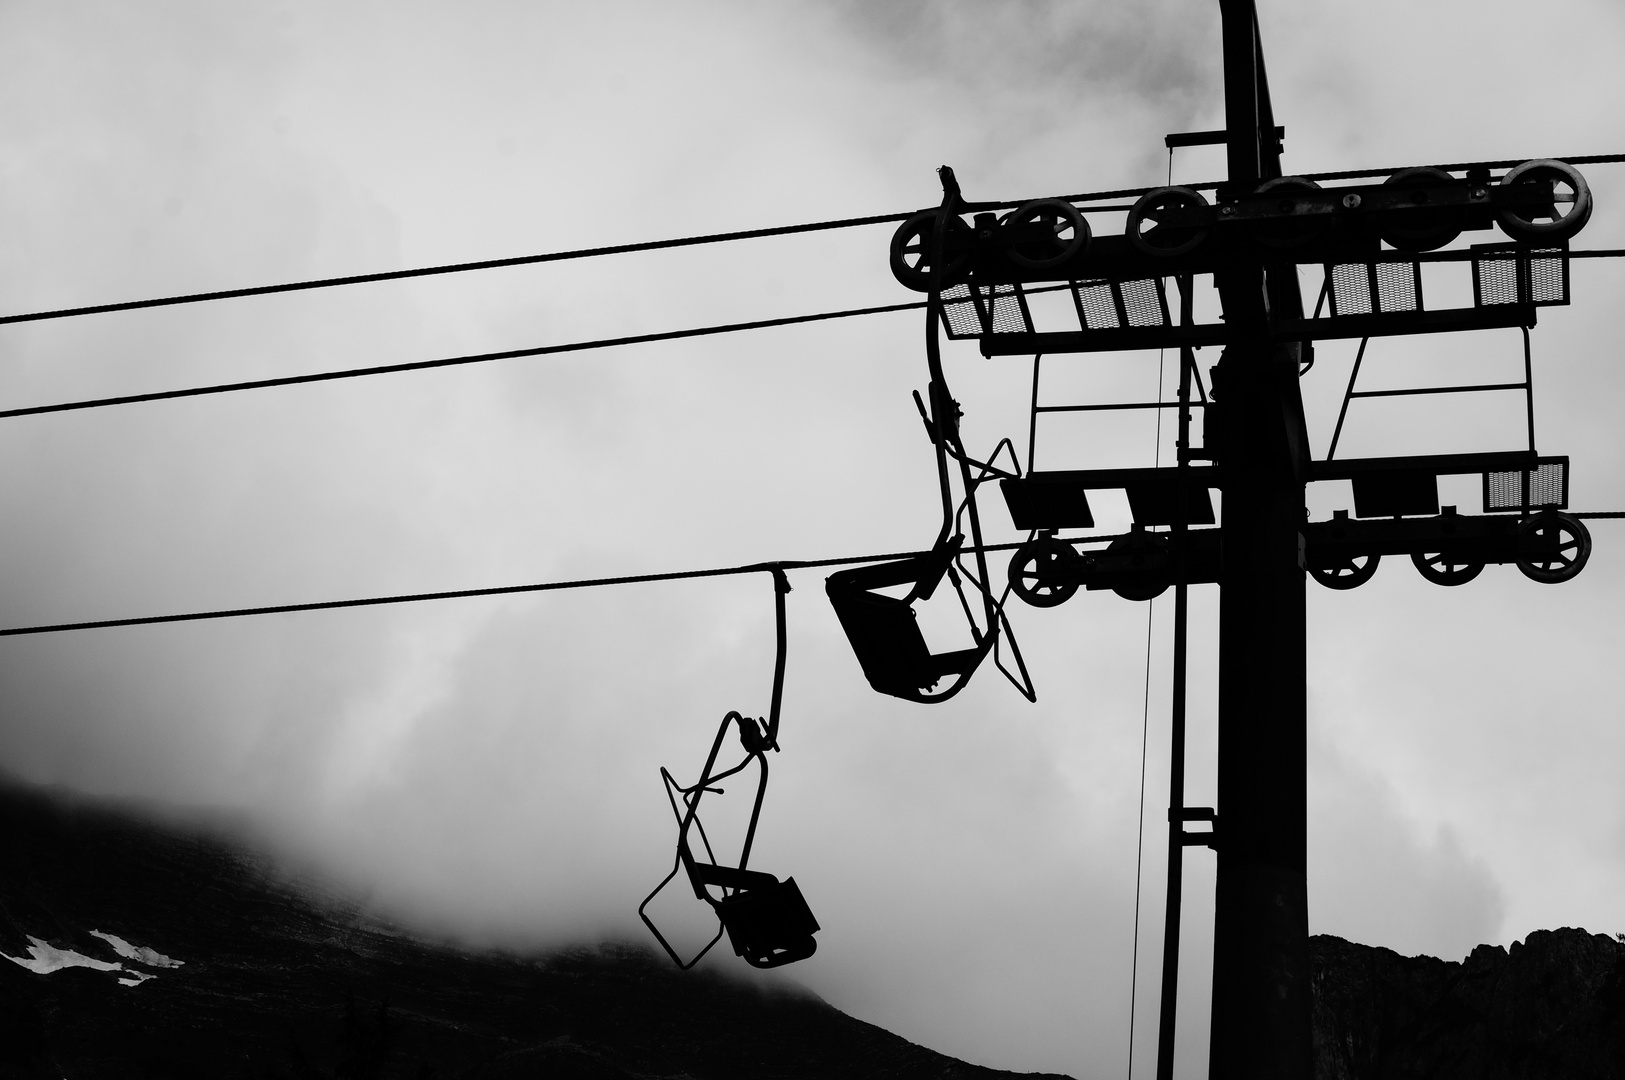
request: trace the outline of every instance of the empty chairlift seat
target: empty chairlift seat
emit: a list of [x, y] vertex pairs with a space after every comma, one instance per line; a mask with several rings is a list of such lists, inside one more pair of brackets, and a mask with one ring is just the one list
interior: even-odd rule
[[[694, 862], [691, 857], [684, 860], [696, 892], [711, 904], [727, 933], [735, 953], [757, 968], [771, 968], [808, 958], [817, 950], [814, 935], [820, 928], [793, 877], [781, 881], [769, 873]], [[708, 885], [725, 891], [720, 898], [709, 896]]]
[[[963, 543], [963, 537], [954, 537], [923, 556], [840, 571], [827, 578], [826, 591], [870, 685], [880, 693], [920, 702], [940, 700], [956, 692], [977, 668], [994, 640], [996, 628], [972, 634], [979, 639], [973, 648], [932, 654], [917, 621], [913, 603], [931, 598]], [[905, 596], [893, 596], [878, 590], [908, 586]], [[943, 679], [954, 679], [948, 687], [935, 689]]]
[[[765, 732], [757, 721], [732, 711], [724, 718], [698, 781], [693, 786], [681, 787], [666, 769], [660, 770], [671, 806], [679, 824], [676, 859], [671, 870], [638, 907], [640, 917], [679, 968], [691, 968], [726, 933], [736, 954], [753, 966], [768, 969], [807, 958], [816, 951], [815, 933], [821, 929], [793, 878], [778, 879], [772, 874], [747, 868], [769, 776], [765, 750], [776, 749], [773, 722]], [[700, 819], [700, 803], [707, 794], [722, 795], [718, 782], [738, 774], [754, 761], [759, 766], [755, 797], [737, 866], [719, 863], [712, 841]], [[685, 873], [695, 897], [710, 905], [720, 924], [712, 940], [687, 961], [681, 958], [647, 912], [652, 901], [681, 871]], [[733, 767], [717, 770], [717, 757], [730, 727], [737, 724], [746, 757]], [[696, 856], [696, 839], [704, 860]]]

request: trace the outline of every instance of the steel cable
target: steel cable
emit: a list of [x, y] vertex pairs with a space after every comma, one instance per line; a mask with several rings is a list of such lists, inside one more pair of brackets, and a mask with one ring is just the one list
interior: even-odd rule
[[[675, 340], [924, 308], [927, 302], [918, 301], [700, 327], [433, 359], [174, 389], [0, 410], [0, 419], [13, 418], [314, 383], [466, 365], [504, 360]], [[1028, 288], [1028, 295], [1067, 289], [1068, 284]]]
[[[776, 569], [791, 570], [919, 558], [929, 552], [913, 551], [807, 560], [784, 560], [715, 568], [477, 588], [202, 611], [18, 627], [0, 629], [0, 637], [34, 635], [59, 632], [213, 620], [230, 618], [382, 606], [443, 600], [513, 595], [627, 584], [635, 584], [759, 573]], [[1116, 534], [1108, 536], [1072, 538], [1072, 542], [1108, 542], [1129, 534]], [[1020, 542], [982, 546], [982, 552], [1014, 550]]]
[[[306, 280], [21, 313], [0, 316], [0, 325], [33, 322], [354, 285], [386, 282], [491, 269], [508, 268], [595, 257], [772, 237], [904, 221], [920, 211], [902, 212], [630, 243], [511, 257]], [[1154, 188], [1135, 187], [1072, 194], [1059, 197], [1068, 202], [1088, 202], [1111, 198], [1140, 197]], [[1366, 169], [1303, 174], [1307, 180], [1348, 179], [1390, 175], [1398, 169]], [[1558, 159], [1572, 164], [1625, 163], [1625, 155], [1609, 155], [1583, 155]], [[1435, 167], [1458, 172], [1476, 166], [1504, 168], [1523, 163], [1518, 159], [1451, 164]], [[1015, 200], [972, 204], [990, 209], [1014, 208], [1033, 200]], [[1221, 181], [1184, 185], [1195, 190], [1212, 190], [1224, 185]]]
[[[726, 567], [464, 589], [237, 608], [5, 628], [0, 628], [0, 638], [72, 631], [213, 620], [230, 618], [382, 606], [433, 601], [523, 594], [596, 587], [740, 575], [776, 570], [792, 570], [920, 558], [930, 553], [922, 550], [805, 560], [784, 560], [759, 562]], [[1108, 543], [1132, 535], [1130, 533], [1060, 538], [1072, 544]], [[1574, 512], [1572, 516], [1584, 519], [1625, 519], [1625, 511], [1606, 512]], [[979, 552], [1011, 551], [1023, 545], [1024, 541], [980, 546]]]
[[31, 322], [302, 291], [350, 285], [383, 282], [630, 253], [843, 228], [905, 220], [911, 213], [903, 213], [824, 221], [785, 226], [561, 251], [531, 255], [290, 282], [41, 311], [0, 316], [0, 325]]
[[924, 308], [922, 301], [702, 327], [416, 361], [133, 394], [0, 410], [0, 419], [271, 388], [482, 363], [504, 360], [716, 335], [725, 333]]

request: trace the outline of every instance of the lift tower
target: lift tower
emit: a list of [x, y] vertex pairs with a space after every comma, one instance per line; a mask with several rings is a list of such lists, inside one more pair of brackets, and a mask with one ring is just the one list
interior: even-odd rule
[[[1410, 166], [1372, 183], [1382, 169], [1285, 177], [1253, 0], [1220, 0], [1226, 128], [1168, 136], [1167, 145], [1224, 144], [1229, 174], [1220, 184], [1144, 189], [1130, 208], [1106, 203], [1125, 191], [1007, 203], [966, 201], [951, 170], [942, 169], [943, 203], [906, 219], [891, 238], [891, 271], [902, 286], [926, 294], [928, 393], [915, 402], [936, 451], [943, 518], [933, 549], [900, 561], [835, 573], [825, 586], [867, 679], [877, 691], [920, 703], [948, 700], [988, 656], [1029, 699], [1034, 696], [1004, 609], [1011, 594], [1036, 609], [1058, 606], [1083, 589], [1143, 602], [1176, 587], [1169, 874], [1158, 1080], [1172, 1079], [1183, 848], [1204, 845], [1217, 851], [1210, 1074], [1218, 1080], [1307, 1080], [1312, 1072], [1306, 869], [1306, 578], [1337, 591], [1368, 582], [1383, 555], [1406, 555], [1428, 583], [1459, 587], [1492, 563], [1513, 564], [1530, 580], [1551, 585], [1574, 579], [1587, 563], [1590, 535], [1568, 506], [1568, 458], [1536, 453], [1530, 335], [1541, 307], [1569, 304], [1568, 243], [1591, 216], [1590, 188], [1571, 163], [1549, 159]], [[1521, 392], [1526, 412], [1525, 448], [1336, 459], [1344, 419], [1354, 398]], [[1355, 390], [1368, 342], [1396, 336], [1515, 328], [1523, 340], [1523, 380]], [[1006, 437], [982, 460], [969, 455], [960, 435], [961, 406], [948, 389], [938, 335], [977, 342], [984, 358], [1032, 356], [1026, 459]], [[1220, 586], [1217, 809], [1183, 805], [1185, 587], [1209, 582]], [[1040, 418], [1165, 407], [1179, 410], [1175, 467], [1059, 469], [1035, 449]], [[1041, 367], [1094, 353], [1159, 353], [1180, 351], [1178, 401], [1120, 401], [1058, 403], [1040, 393]], [[1326, 458], [1312, 458], [1299, 388], [1317, 340], [1360, 341]], [[1015, 528], [1027, 532], [1000, 584], [988, 572], [975, 491], [995, 478]], [[946, 581], [968, 621], [971, 647], [939, 652], [922, 635], [914, 613]], [[1088, 497], [1095, 491], [1122, 491], [1133, 518], [1130, 533], [1062, 535], [1097, 527]], [[1349, 485], [1353, 507], [1308, 521], [1305, 486], [1318, 481]], [[1482, 476], [1482, 513], [1440, 503], [1439, 477]], [[1223, 317], [1198, 323], [1191, 289], [1196, 276], [1211, 274]], [[1317, 267], [1320, 293], [1307, 318], [1298, 273]], [[1087, 216], [1124, 213], [1123, 230], [1096, 236]], [[1450, 247], [1460, 235], [1499, 227], [1504, 240]], [[1205, 389], [1193, 350], [1221, 350]], [[1190, 422], [1202, 410], [1202, 446], [1192, 446]], [[1177, 322], [1167, 299], [1170, 280], [1180, 293]], [[1212, 821], [1212, 831], [1185, 831], [1191, 821]], [[1222, 492], [1222, 523], [1210, 496]]]
[[[1306, 632], [1303, 530], [1310, 457], [1298, 377], [1302, 344], [1271, 342], [1269, 321], [1303, 318], [1295, 264], [1235, 263], [1214, 275], [1230, 337], [1211, 376], [1215, 403], [1206, 420], [1223, 498], [1218, 697], [1217, 863], [1210, 1071], [1212, 1078], [1307, 1080], [1311, 1073], [1306, 866]], [[1253, 0], [1221, 0], [1228, 183], [1239, 194], [1283, 175]]]

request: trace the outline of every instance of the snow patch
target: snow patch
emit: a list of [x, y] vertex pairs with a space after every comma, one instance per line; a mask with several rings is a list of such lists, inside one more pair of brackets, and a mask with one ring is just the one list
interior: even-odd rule
[[84, 967], [102, 971], [122, 971], [124, 965], [97, 960], [74, 951], [58, 949], [35, 937], [29, 936], [29, 958], [14, 957], [4, 953], [0, 953], [5, 958], [37, 974], [45, 974], [72, 967]]
[[[29, 957], [17, 957], [4, 953], [0, 955], [34, 973], [43, 975], [73, 967], [84, 967], [94, 970], [120, 973], [119, 985], [134, 987], [157, 976], [128, 967], [121, 963], [99, 960], [70, 949], [59, 949], [36, 937], [29, 936]], [[177, 968], [185, 962], [170, 958], [150, 948], [136, 946], [116, 936], [99, 931], [91, 931], [92, 935], [104, 940], [123, 958], [156, 968]]]
[[98, 937], [109, 943], [118, 955], [127, 959], [136, 961], [151, 967], [166, 968], [176, 968], [183, 965], [184, 961], [172, 959], [150, 948], [136, 946], [117, 936], [93, 929], [90, 935]]

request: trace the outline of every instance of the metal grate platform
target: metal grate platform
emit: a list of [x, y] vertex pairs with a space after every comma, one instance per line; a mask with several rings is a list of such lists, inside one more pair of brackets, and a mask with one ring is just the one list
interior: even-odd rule
[[1565, 509], [1568, 505], [1568, 457], [1542, 458], [1534, 469], [1486, 471], [1483, 475], [1483, 505], [1485, 513], [1504, 512], [1525, 512], [1542, 509]]
[[1331, 316], [1343, 316], [1416, 311], [1422, 309], [1422, 289], [1419, 262], [1400, 262], [1340, 263], [1329, 266]]
[[1171, 325], [1161, 278], [1147, 278], [1122, 281], [1086, 281], [1073, 283], [1073, 291], [1082, 328], [1086, 330], [1136, 328], [1157, 328]]
[[1033, 333], [1033, 325], [1024, 294], [1017, 284], [973, 285], [961, 283], [942, 290], [943, 305], [942, 318], [948, 336], [952, 339], [976, 337], [992, 334]]
[[1482, 307], [1523, 303], [1538, 306], [1561, 306], [1570, 303], [1567, 248], [1528, 249], [1509, 245], [1482, 245], [1473, 247], [1473, 281], [1475, 306]]

